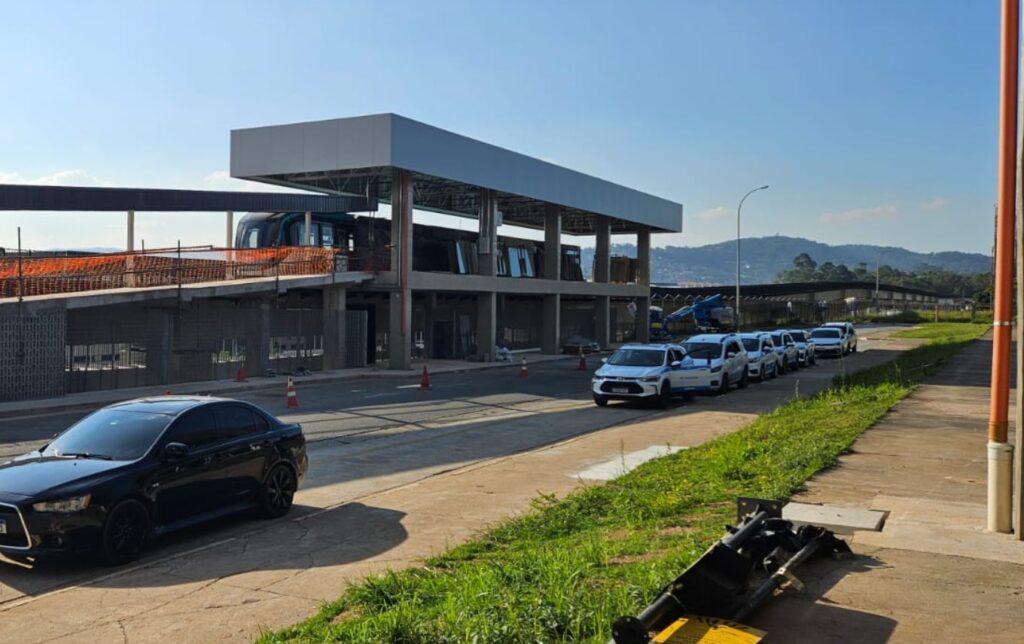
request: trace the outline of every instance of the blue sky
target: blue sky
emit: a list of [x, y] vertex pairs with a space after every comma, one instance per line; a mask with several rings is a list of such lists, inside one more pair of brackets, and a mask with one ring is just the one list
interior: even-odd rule
[[[799, 235], [830, 243], [875, 243], [921, 250], [991, 251], [997, 107], [998, 3], [954, 0], [571, 2], [521, 0], [514, 2], [249, 2], [5, 2], [0, 31], [0, 180], [156, 187], [243, 188], [227, 176], [229, 129], [378, 112], [394, 112], [682, 202], [686, 210], [684, 234], [655, 236], [655, 245], [696, 245], [733, 238], [735, 204], [749, 187], [772, 184], [744, 205], [744, 235]], [[116, 215], [2, 213], [0, 245], [13, 245], [19, 224], [29, 248], [123, 245], [123, 218]], [[139, 215], [138, 229], [148, 246], [222, 242], [223, 218], [200, 215]]]

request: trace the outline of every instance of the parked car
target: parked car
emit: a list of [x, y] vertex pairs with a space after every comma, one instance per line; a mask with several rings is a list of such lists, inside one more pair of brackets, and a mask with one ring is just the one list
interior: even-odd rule
[[795, 341], [788, 331], [773, 331], [771, 334], [776, 353], [779, 359], [779, 373], [784, 374], [799, 367], [799, 353]]
[[720, 394], [726, 393], [731, 385], [735, 384], [740, 388], [746, 387], [749, 377], [749, 362], [747, 353], [739, 337], [734, 334], [701, 334], [688, 339], [683, 345], [687, 355], [683, 362], [687, 392], [705, 391], [714, 391]]
[[243, 402], [212, 397], [166, 397], [133, 400], [112, 405], [86, 416], [39, 449], [0, 465], [0, 552], [28, 557], [71, 552], [96, 552], [110, 564], [123, 564], [138, 558], [151, 537], [252, 508], [271, 518], [286, 514], [309, 465], [301, 425], [284, 423], [256, 406]]
[[798, 352], [798, 359], [800, 363], [805, 366], [810, 366], [815, 364], [815, 344], [808, 331], [796, 329], [798, 330], [788, 330], [796, 345]]
[[592, 392], [595, 405], [605, 406], [609, 400], [642, 400], [653, 401], [662, 407], [667, 406], [674, 395], [683, 393], [681, 373], [685, 352], [681, 346], [672, 344], [643, 344], [638, 343], [624, 345], [603, 361], [603, 365], [595, 372], [592, 381]]
[[779, 360], [775, 350], [771, 335], [763, 332], [739, 333], [740, 339], [746, 351], [748, 359], [748, 372], [750, 377], [763, 381], [778, 376]]
[[825, 327], [840, 328], [843, 332], [843, 336], [845, 353], [853, 353], [857, 351], [857, 335], [853, 324], [846, 322], [829, 322], [822, 325]]
[[842, 357], [846, 352], [846, 343], [844, 338], [842, 328], [833, 327], [819, 327], [810, 331], [810, 339], [814, 342], [816, 355]]

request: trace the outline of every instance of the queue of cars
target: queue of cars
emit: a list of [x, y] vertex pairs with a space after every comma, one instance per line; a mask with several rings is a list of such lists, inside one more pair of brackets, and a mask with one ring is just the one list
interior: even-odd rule
[[856, 331], [851, 323], [835, 322], [810, 330], [784, 330], [747, 332], [736, 334], [702, 334], [693, 336], [681, 343], [627, 344], [615, 351], [594, 374], [592, 381], [592, 393], [595, 404], [605, 406], [611, 400], [647, 400], [665, 408], [676, 395], [688, 400], [696, 393], [724, 394], [733, 386], [744, 389], [751, 379], [765, 381], [799, 368], [814, 366], [819, 355], [843, 356], [857, 350]]

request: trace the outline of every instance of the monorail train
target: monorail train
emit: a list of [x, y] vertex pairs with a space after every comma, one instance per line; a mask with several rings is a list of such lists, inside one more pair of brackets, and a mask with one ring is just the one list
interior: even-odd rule
[[[390, 220], [342, 213], [313, 213], [311, 239], [314, 245], [332, 248], [348, 254], [355, 260], [386, 255], [390, 245]], [[413, 237], [413, 269], [417, 271], [446, 272], [476, 274], [476, 233], [437, 226], [414, 224]], [[302, 245], [305, 214], [300, 212], [278, 212], [274, 213], [250, 213], [241, 218], [236, 229], [235, 248], [254, 248]], [[542, 274], [543, 243], [499, 235], [498, 275], [514, 277], [536, 277]], [[581, 248], [563, 244], [561, 248], [562, 280], [583, 280], [581, 265]]]

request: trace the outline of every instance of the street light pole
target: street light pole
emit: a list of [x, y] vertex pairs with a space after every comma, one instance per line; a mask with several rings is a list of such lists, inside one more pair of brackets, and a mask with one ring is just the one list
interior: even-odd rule
[[745, 200], [753, 193], [762, 190], [769, 189], [768, 184], [760, 187], [753, 189], [746, 193], [740, 201], [737, 209], [736, 228], [736, 273], [735, 296], [735, 306], [734, 310], [736, 331], [739, 332], [741, 328], [740, 321], [740, 299], [741, 265], [740, 236], [741, 212], [742, 206]]

